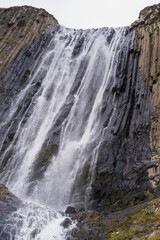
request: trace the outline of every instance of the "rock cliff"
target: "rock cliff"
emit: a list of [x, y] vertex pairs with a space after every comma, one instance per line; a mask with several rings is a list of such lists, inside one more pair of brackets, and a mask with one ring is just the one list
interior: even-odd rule
[[[160, 114], [160, 100], [159, 96], [160, 90], [160, 61], [159, 57], [160, 51], [160, 41], [159, 37], [160, 19], [160, 4], [142, 10], [140, 14], [139, 20], [133, 23], [131, 31], [134, 29], [136, 33], [135, 41], [129, 51], [125, 49], [119, 59], [119, 66], [116, 73], [116, 81], [114, 86], [111, 90], [111, 95], [104, 98], [103, 117], [104, 129], [108, 125], [110, 117], [112, 114], [112, 108], [106, 110], [106, 104], [113, 105], [113, 94], [117, 113], [112, 120], [112, 124], [108, 131], [104, 140], [101, 144], [99, 157], [95, 168], [96, 176], [93, 185], [93, 189], [90, 208], [101, 210], [112, 211], [118, 210], [127, 206], [137, 204], [146, 199], [154, 197], [155, 189], [159, 188], [159, 164], [160, 136], [159, 132], [160, 122], [159, 118]], [[42, 9], [38, 9], [25, 6], [6, 9], [0, 9], [0, 74], [1, 81], [0, 96], [0, 101], [1, 123], [5, 120], [8, 114], [8, 110], [13, 100], [22, 89], [27, 85], [29, 78], [38, 66], [42, 56], [52, 36], [48, 30], [48, 25], [57, 26], [57, 20]], [[1, 155], [12, 141], [15, 135], [18, 124], [33, 99], [41, 84], [41, 79], [45, 76], [39, 76], [30, 90], [27, 97], [23, 99], [20, 107], [14, 115], [12, 123], [8, 126], [9, 122], [1, 128], [0, 136], [6, 135], [5, 141], [1, 144]], [[9, 150], [1, 164], [1, 170], [2, 172], [13, 152]], [[29, 110], [23, 119], [23, 125], [30, 113]], [[123, 61], [123, 56], [127, 52], [127, 61]], [[78, 51], [82, 44], [79, 42]], [[56, 27], [52, 31], [56, 31]]]
[[[108, 239], [127, 239], [133, 236], [139, 237], [144, 236], [153, 238], [151, 233], [159, 230], [157, 219], [159, 219], [160, 205], [159, 201], [149, 205], [146, 210], [142, 209], [139, 214], [137, 208], [128, 218], [128, 222], [123, 220], [134, 207], [132, 207], [146, 200], [150, 200], [159, 194], [160, 182], [160, 64], [160, 4], [145, 8], [140, 13], [139, 19], [133, 23], [131, 28], [125, 32], [128, 36], [131, 31], [135, 30], [135, 38], [128, 50], [125, 44], [118, 61], [118, 66], [114, 86], [109, 86], [110, 94], [104, 97], [102, 112], [102, 123], [107, 130], [104, 138], [100, 145], [99, 154], [95, 168], [95, 176], [89, 201], [88, 208], [101, 211], [101, 214], [92, 210], [88, 213], [82, 211], [75, 216], [78, 220], [79, 230], [72, 231], [72, 236], [78, 234], [75, 239], [82, 239], [82, 237], [90, 239]], [[57, 20], [45, 10], [25, 6], [6, 9], [0, 9], [0, 111], [1, 115], [0, 120], [1, 127], [0, 136], [1, 156], [14, 139], [16, 143], [16, 131], [21, 120], [23, 126], [30, 114], [30, 107], [34, 102], [34, 97], [38, 91], [46, 72], [42, 72], [34, 81], [28, 91], [28, 95], [23, 100], [14, 114], [4, 125], [3, 122], [7, 119], [10, 107], [14, 99], [28, 83], [30, 78], [38, 67], [50, 41], [54, 34], [59, 28]], [[54, 127], [44, 145], [34, 169], [36, 173], [32, 181], [37, 180], [47, 167], [53, 154], [57, 155], [61, 124], [73, 104], [68, 103], [57, 122], [57, 129]], [[5, 215], [14, 212], [22, 203], [1, 184], [0, 189], [0, 199], [1, 225], [5, 223]], [[75, 184], [78, 190], [83, 190], [83, 185], [86, 181], [86, 176], [89, 166], [86, 164]], [[0, 174], [5, 174], [4, 169], [12, 155], [12, 148], [8, 149], [0, 164]], [[81, 50], [84, 39], [78, 39], [74, 54], [75, 59]], [[128, 210], [109, 215], [105, 215], [111, 212], [120, 210], [129, 206]], [[83, 76], [85, 67], [84, 63], [82, 74], [76, 75], [79, 82]], [[116, 105], [116, 113], [110, 122], [114, 107]], [[152, 215], [154, 222], [148, 220], [148, 216]], [[110, 128], [106, 128], [110, 123]], [[123, 57], [126, 52], [126, 58]]]
[[0, 52], [0, 77], [1, 77], [12, 61], [16, 56], [22, 48], [25, 48], [30, 45], [37, 38], [38, 38], [45, 28], [46, 26], [51, 25], [55, 25], [59, 22], [51, 15], [47, 13], [44, 9], [37, 9], [32, 7], [24, 6], [22, 7], [13, 7], [6, 9], [1, 8], [0, 11], [0, 47], [1, 51]]
[[150, 104], [150, 142], [151, 158], [151, 162], [154, 163], [154, 166], [148, 170], [150, 180], [154, 188], [159, 187], [160, 179], [160, 4], [156, 5], [149, 7], [143, 9], [140, 13], [139, 19], [132, 24], [132, 27], [136, 30], [137, 34], [137, 50], [140, 55], [140, 60], [139, 64], [140, 72], [148, 86], [149, 86]]
[[[0, 123], [7, 117], [4, 115], [9, 108], [11, 103], [15, 98], [22, 88], [24, 88], [28, 82], [29, 77], [31, 73], [36, 67], [35, 62], [40, 60], [41, 56], [47, 45], [51, 37], [47, 31], [47, 27], [54, 26], [58, 24], [57, 20], [43, 9], [39, 9], [27, 6], [20, 7], [13, 7], [6, 9], [0, 9], [0, 49], [1, 47], [0, 56], [0, 100], [1, 104], [0, 108], [1, 116]], [[32, 91], [35, 93], [37, 87]], [[31, 100], [31, 95], [29, 98], [27, 101]], [[1, 133], [4, 133], [1, 127]], [[27, 106], [27, 102], [25, 103]]]

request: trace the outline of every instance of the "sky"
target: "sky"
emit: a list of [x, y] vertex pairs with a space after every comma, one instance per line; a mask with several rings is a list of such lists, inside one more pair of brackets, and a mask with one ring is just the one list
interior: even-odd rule
[[78, 29], [80, 28], [84, 29], [88, 28], [109, 27], [129, 26], [134, 21], [138, 19], [139, 13], [144, 7], [152, 5], [160, 2], [160, 0], [0, 0], [0, 8], [7, 8], [13, 6], [17, 6], [28, 5], [40, 8], [43, 8], [56, 17], [56, 18], [60, 24], [70, 28], [74, 28]]

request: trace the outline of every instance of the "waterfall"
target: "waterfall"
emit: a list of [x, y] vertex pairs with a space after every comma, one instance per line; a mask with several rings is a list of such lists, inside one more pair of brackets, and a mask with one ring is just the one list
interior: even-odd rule
[[[56, 211], [64, 210], [68, 204], [81, 204], [85, 207], [89, 208], [89, 203], [92, 196], [92, 187], [96, 174], [96, 166], [97, 160], [100, 150], [100, 145], [105, 135], [109, 133], [110, 126], [112, 126], [112, 119], [116, 117], [117, 108], [115, 98], [115, 94], [111, 93], [117, 81], [117, 68], [120, 68], [119, 61], [127, 62], [127, 58], [133, 36], [133, 32], [127, 27], [114, 29], [112, 28], [107, 28], [84, 30], [77, 30], [69, 29], [59, 26], [55, 32], [51, 27], [52, 37], [46, 51], [34, 70], [30, 75], [28, 85], [24, 87], [11, 105], [7, 118], [1, 123], [1, 127], [8, 125], [8, 131], [2, 140], [1, 147], [2, 148], [8, 133], [12, 127], [13, 119], [18, 119], [18, 123], [16, 132], [11, 142], [3, 152], [1, 156], [2, 165], [0, 175], [0, 180], [17, 196], [24, 201], [28, 201], [24, 206], [26, 214], [34, 212], [37, 205], [32, 206], [32, 202], [39, 204], [40, 214], [47, 214], [54, 209], [50, 219], [48, 216], [46, 222], [42, 228], [49, 227], [55, 217]], [[19, 109], [23, 108], [23, 103], [26, 98], [30, 98], [30, 93], [38, 82], [39, 86], [30, 102], [19, 119]], [[49, 239], [48, 230], [42, 232], [38, 231], [37, 239]], [[107, 123], [103, 116], [104, 109], [108, 108], [109, 113]], [[32, 239], [28, 234], [24, 232], [23, 239]], [[44, 219], [37, 214], [35, 222]], [[60, 228], [60, 233], [52, 239], [62, 239], [59, 237], [62, 233]], [[62, 218], [58, 215], [55, 225]], [[107, 103], [107, 98], [111, 98], [111, 105]], [[27, 225], [22, 228], [28, 228]]]

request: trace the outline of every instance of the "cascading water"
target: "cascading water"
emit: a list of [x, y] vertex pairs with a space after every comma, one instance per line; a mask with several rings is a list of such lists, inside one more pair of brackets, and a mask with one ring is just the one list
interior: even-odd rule
[[[24, 100], [36, 84], [39, 83], [39, 88], [32, 98], [32, 100], [29, 105], [23, 113], [17, 127], [16, 133], [10, 145], [6, 148], [1, 157], [2, 167], [0, 177], [1, 182], [8, 186], [11, 191], [21, 199], [36, 202], [35, 206], [32, 202], [25, 203], [18, 213], [14, 213], [12, 217], [16, 219], [22, 215], [23, 223], [16, 232], [16, 239], [64, 239], [64, 233], [59, 224], [63, 217], [56, 215], [55, 211], [60, 210], [64, 210], [67, 205], [73, 203], [83, 204], [85, 207], [89, 207], [90, 199], [92, 195], [92, 186], [95, 176], [95, 167], [101, 141], [112, 123], [112, 118], [116, 116], [116, 106], [113, 93], [112, 98], [113, 105], [107, 125], [103, 119], [104, 95], [109, 94], [115, 83], [118, 60], [125, 48], [125, 53], [129, 51], [133, 33], [128, 27], [114, 29], [108, 28], [85, 30], [73, 30], [60, 27], [53, 34], [52, 38], [43, 57], [39, 62], [35, 72], [31, 74], [28, 85], [22, 90], [13, 103], [7, 118], [5, 122], [1, 123], [1, 127], [8, 123], [8, 132], [12, 126], [13, 119], [15, 119]], [[29, 216], [34, 215], [31, 229], [29, 226]], [[59, 226], [59, 232], [55, 234], [55, 228], [52, 226]], [[127, 53], [123, 60], [127, 62]], [[2, 142], [1, 147], [2, 148], [7, 132]], [[42, 226], [36, 231], [38, 225]], [[33, 230], [35, 233], [33, 238]]]

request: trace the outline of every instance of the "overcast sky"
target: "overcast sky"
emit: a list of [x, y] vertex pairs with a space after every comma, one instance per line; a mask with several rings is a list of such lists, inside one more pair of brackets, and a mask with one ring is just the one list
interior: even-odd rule
[[134, 20], [138, 19], [139, 12], [145, 7], [152, 5], [156, 3], [160, 3], [160, 0], [0, 0], [0, 8], [4, 7], [28, 5], [46, 9], [47, 11], [55, 16], [59, 22], [61, 24], [71, 28], [90, 28], [105, 27], [103, 26], [109, 27], [126, 26], [131, 24]]

